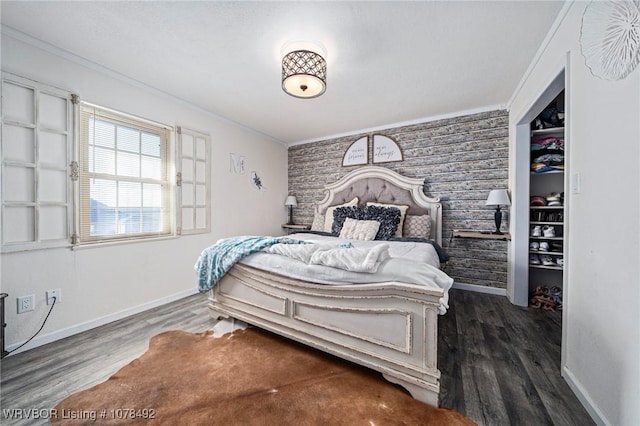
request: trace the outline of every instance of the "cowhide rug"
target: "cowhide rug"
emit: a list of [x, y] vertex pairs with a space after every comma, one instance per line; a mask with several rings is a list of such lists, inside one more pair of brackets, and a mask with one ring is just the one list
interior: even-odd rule
[[57, 418], [52, 418], [52, 424], [106, 424], [207, 425], [474, 425], [472, 421], [453, 410], [432, 407], [413, 399], [407, 392], [383, 379], [378, 373], [258, 329], [249, 327], [214, 339], [210, 332], [196, 334], [179, 331], [167, 331], [151, 338], [148, 351], [118, 371], [105, 382], [69, 396], [56, 406]]

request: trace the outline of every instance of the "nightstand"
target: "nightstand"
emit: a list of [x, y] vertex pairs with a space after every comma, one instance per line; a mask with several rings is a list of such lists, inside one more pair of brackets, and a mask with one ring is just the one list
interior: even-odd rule
[[310, 229], [310, 225], [292, 224], [282, 224], [281, 227], [285, 230], [287, 234], [290, 234], [297, 231], [309, 230]]

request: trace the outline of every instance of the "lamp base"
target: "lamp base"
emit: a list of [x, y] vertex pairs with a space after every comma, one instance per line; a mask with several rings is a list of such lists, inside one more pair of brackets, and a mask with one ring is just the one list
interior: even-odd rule
[[496, 230], [492, 233], [497, 235], [501, 235], [503, 234], [500, 230], [502, 215], [500, 208], [500, 206], [496, 206], [496, 211], [494, 215], [494, 219], [496, 227]]
[[287, 223], [287, 225], [292, 225], [294, 224], [293, 220], [292, 215], [293, 206], [289, 206], [289, 219]]

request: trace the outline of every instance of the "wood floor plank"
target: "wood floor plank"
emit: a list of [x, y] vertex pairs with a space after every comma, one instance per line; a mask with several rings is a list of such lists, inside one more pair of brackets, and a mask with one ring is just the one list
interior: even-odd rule
[[[529, 424], [534, 425], [589, 425], [594, 424], [560, 374], [561, 313], [512, 306], [505, 297], [452, 289], [450, 293], [450, 308], [446, 315], [439, 317], [438, 365], [441, 371], [441, 404], [460, 411], [481, 425]], [[150, 336], [175, 328], [196, 333], [213, 328], [215, 322], [208, 317], [206, 296], [198, 294], [23, 353], [11, 355], [0, 362], [1, 379], [0, 394], [3, 409], [49, 409], [70, 394], [101, 382], [147, 350]], [[15, 426], [49, 424], [45, 421], [25, 420], [8, 423]]]
[[488, 325], [483, 327], [486, 344], [492, 348], [493, 355], [492, 359], [495, 366], [499, 366], [502, 368], [495, 368], [498, 383], [510, 424], [525, 424], [533, 418], [543, 420], [543, 424], [548, 424], [550, 420], [548, 416], [544, 405], [532, 381], [513, 347], [507, 339], [507, 335], [503, 327], [496, 327]]
[[[455, 326], [458, 331], [460, 344], [456, 356], [461, 360], [463, 371], [473, 371], [472, 366], [479, 362], [478, 357], [483, 356], [481, 364], [483, 369], [493, 370], [496, 379], [488, 375], [465, 373], [460, 384], [450, 382], [457, 380], [455, 374], [449, 374], [445, 369], [450, 368], [448, 363], [441, 363], [442, 379], [441, 388], [463, 389], [466, 406], [459, 405], [460, 395], [446, 400], [454, 403], [450, 406], [464, 413], [479, 424], [590, 425], [594, 423], [560, 374], [561, 313], [514, 306], [504, 297], [453, 290], [450, 294], [451, 305], [456, 308], [440, 318], [440, 329], [445, 331]], [[502, 422], [492, 417], [501, 406], [508, 420]], [[488, 412], [481, 407], [482, 402], [495, 405], [493, 412]], [[451, 338], [441, 336], [439, 341], [452, 342]], [[447, 357], [439, 351], [439, 359]]]

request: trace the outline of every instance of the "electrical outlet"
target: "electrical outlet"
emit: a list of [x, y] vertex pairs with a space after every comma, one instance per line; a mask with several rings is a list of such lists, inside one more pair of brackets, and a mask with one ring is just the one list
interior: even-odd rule
[[46, 304], [48, 305], [52, 305], [54, 300], [53, 298], [55, 297], [55, 303], [57, 304], [61, 302], [61, 289], [50, 289], [52, 290], [47, 290], [46, 295]]
[[19, 314], [35, 310], [35, 295], [28, 295], [26, 296], [22, 296], [17, 298], [17, 313]]

